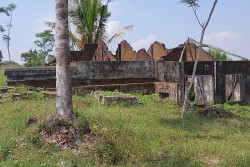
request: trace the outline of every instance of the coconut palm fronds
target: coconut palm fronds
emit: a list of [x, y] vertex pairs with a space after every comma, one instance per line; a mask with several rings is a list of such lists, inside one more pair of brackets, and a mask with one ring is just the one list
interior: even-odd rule
[[112, 43], [114, 44], [115, 42], [116, 44], [119, 39], [123, 39], [123, 36], [127, 34], [128, 32], [132, 30], [134, 26], [132, 25], [124, 27], [115, 33], [107, 42], [108, 45]]

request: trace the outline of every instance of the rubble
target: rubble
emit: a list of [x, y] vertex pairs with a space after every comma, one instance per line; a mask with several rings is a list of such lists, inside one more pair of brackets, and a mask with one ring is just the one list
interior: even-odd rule
[[211, 108], [206, 108], [198, 111], [199, 114], [204, 116], [208, 118], [218, 118], [216, 117], [231, 118], [236, 116], [232, 113], [225, 110], [221, 108], [213, 107], [209, 107]]

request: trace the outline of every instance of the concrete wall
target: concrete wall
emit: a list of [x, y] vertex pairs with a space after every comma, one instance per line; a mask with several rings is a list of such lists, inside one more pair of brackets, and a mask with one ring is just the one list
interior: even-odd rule
[[[179, 89], [180, 93], [177, 100], [181, 103], [184, 97], [185, 88], [189, 83], [188, 79], [192, 74], [194, 62], [175, 62], [158, 60], [158, 62], [150, 61], [132, 61], [128, 62], [116, 61], [112, 62], [108, 61], [104, 62], [79, 62], [76, 67], [72, 67], [73, 87], [92, 85], [103, 85], [126, 84], [151, 83], [158, 82], [178, 84], [178, 88], [171, 86], [175, 90]], [[200, 103], [204, 103], [209, 106], [220, 103], [225, 103], [233, 89], [232, 85], [235, 81], [231, 78], [234, 75], [240, 76], [239, 83], [235, 89], [233, 96], [233, 101], [237, 101], [241, 100], [250, 104], [250, 61], [242, 62], [228, 61], [226, 62], [199, 62], [197, 69], [197, 78], [195, 84], [195, 90], [198, 102]], [[43, 68], [28, 68], [6, 69], [5, 73], [7, 77], [8, 85], [19, 83], [23, 83], [30, 86], [49, 87], [55, 87], [56, 73], [55, 67], [45, 67]], [[202, 81], [202, 86], [198, 86], [198, 79], [200, 83]], [[164, 88], [161, 83], [159, 89]]]
[[[154, 82], [156, 77], [155, 76], [155, 65], [153, 61], [145, 61], [135, 62], [137, 61], [129, 62], [121, 62], [118, 61], [114, 62], [79, 62], [76, 67], [72, 67], [72, 72], [73, 86], [79, 86], [95, 84], [99, 85], [116, 84], [135, 83], [139, 83]], [[56, 67], [44, 67], [42, 68], [28, 68], [8, 69], [4, 70], [7, 77], [7, 81], [8, 85], [18, 84], [19, 83], [23, 83], [30, 86], [49, 87], [55, 87], [56, 73]]]
[[156, 68], [157, 74], [156, 72], [157, 80], [160, 82], [180, 83], [181, 79], [180, 77], [181, 71], [181, 67], [182, 67], [180, 63], [178, 62], [169, 61], [165, 61], [159, 60], [157, 63]]
[[232, 75], [234, 74], [241, 75], [240, 88], [238, 88], [241, 94], [242, 101], [244, 101], [249, 104], [250, 104], [250, 87], [247, 85], [250, 85], [250, 62], [248, 61], [227, 61], [223, 62], [216, 62], [216, 68], [215, 93], [216, 91], [215, 98], [215, 102], [218, 103], [225, 103], [227, 100], [227, 92], [226, 87], [227, 83], [226, 81], [227, 75]]
[[205, 105], [207, 107], [213, 107], [214, 105], [214, 76], [212, 75], [200, 75], [196, 77], [194, 83], [195, 99], [198, 105]]
[[90, 80], [91, 79], [97, 80], [98, 79], [129, 79], [133, 78], [137, 79], [152, 78], [150, 79], [155, 78], [155, 74], [154, 72], [155, 66], [153, 61], [137, 61], [132, 62], [79, 62], [77, 66], [78, 67], [73, 68], [72, 77], [75, 78]]

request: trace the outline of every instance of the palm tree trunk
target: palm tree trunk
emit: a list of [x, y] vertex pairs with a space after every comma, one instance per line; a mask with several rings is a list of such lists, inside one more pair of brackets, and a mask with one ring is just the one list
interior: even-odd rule
[[56, 25], [55, 29], [56, 33], [55, 38], [55, 42], [56, 64], [56, 79], [57, 96], [56, 113], [60, 116], [66, 117], [69, 118], [72, 116], [72, 111], [73, 107], [72, 102], [72, 84], [71, 79], [70, 64], [69, 43], [69, 39], [68, 18], [68, 0], [56, 0]]

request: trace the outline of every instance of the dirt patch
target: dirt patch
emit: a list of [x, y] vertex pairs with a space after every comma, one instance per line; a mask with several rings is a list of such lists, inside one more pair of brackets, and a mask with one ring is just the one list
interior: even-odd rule
[[78, 148], [78, 146], [82, 144], [82, 140], [84, 136], [90, 134], [90, 130], [88, 126], [88, 124], [77, 124], [77, 120], [76, 118], [73, 122], [71, 119], [65, 119], [59, 118], [55, 116], [47, 117], [47, 121], [46, 121], [41, 125], [40, 130], [40, 134], [45, 142], [55, 144], [64, 148], [74, 148], [74, 149]]
[[26, 125], [29, 126], [33, 124], [36, 124], [38, 121], [38, 119], [34, 117], [32, 117], [27, 121]]
[[76, 147], [76, 144], [74, 143], [75, 139], [75, 129], [73, 128], [68, 128], [64, 126], [56, 126], [53, 128], [53, 132], [51, 134], [49, 131], [45, 130], [41, 130], [41, 132], [40, 133], [43, 139], [46, 143], [51, 143], [62, 146], [63, 147], [68, 147], [72, 148]]
[[208, 118], [216, 118], [220, 117], [227, 118], [237, 117], [232, 113], [227, 111], [221, 108], [211, 107], [212, 108], [208, 108], [201, 110], [198, 111], [199, 114], [204, 116]]
[[209, 156], [205, 157], [205, 162], [207, 162], [209, 166], [215, 165], [219, 163], [220, 161], [220, 159], [216, 157], [207, 157]]

